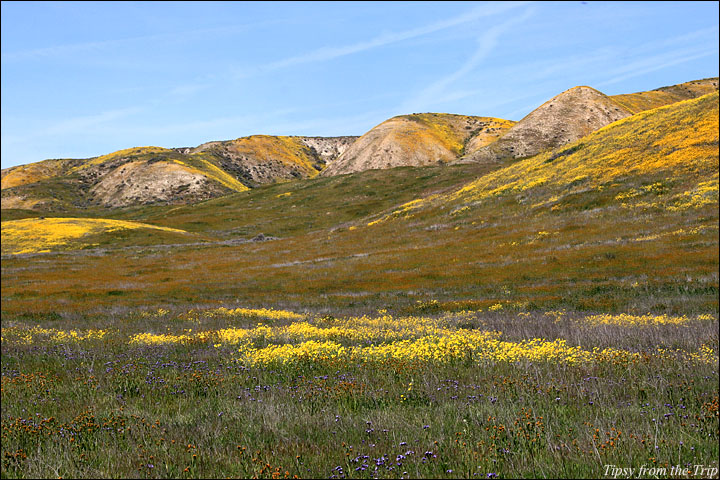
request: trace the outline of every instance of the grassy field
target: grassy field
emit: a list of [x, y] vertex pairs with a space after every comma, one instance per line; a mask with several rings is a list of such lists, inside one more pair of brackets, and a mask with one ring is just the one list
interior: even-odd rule
[[315, 316], [284, 311], [221, 308], [186, 311], [147, 311], [118, 318], [94, 319], [94, 329], [87, 329], [87, 319], [46, 319], [43, 328], [20, 322], [2, 323], [3, 477], [248, 478], [388, 478], [601, 477], [607, 465], [656, 468], [716, 466], [718, 455], [718, 316], [620, 315], [581, 315], [561, 311], [527, 314], [491, 306], [487, 311], [435, 315], [396, 317], [383, 312], [363, 317]]

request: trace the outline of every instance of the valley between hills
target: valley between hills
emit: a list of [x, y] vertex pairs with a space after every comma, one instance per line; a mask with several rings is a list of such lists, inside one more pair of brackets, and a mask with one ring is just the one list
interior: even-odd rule
[[361, 136], [317, 137], [257, 135], [176, 148], [134, 147], [88, 159], [51, 159], [2, 170], [2, 478], [75, 477], [211, 478], [414, 478], [527, 477], [598, 478], [608, 464], [671, 469], [675, 465], [704, 465], [718, 470], [718, 279], [719, 215], [718, 78], [709, 78], [647, 91], [609, 96], [589, 86], [577, 86], [553, 97], [519, 121], [445, 113], [411, 113], [386, 120]]

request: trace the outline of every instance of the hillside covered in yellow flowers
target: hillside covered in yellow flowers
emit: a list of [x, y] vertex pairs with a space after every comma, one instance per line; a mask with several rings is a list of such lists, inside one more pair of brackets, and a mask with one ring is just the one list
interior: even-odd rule
[[[59, 301], [69, 309], [101, 309], [113, 302], [102, 285], [123, 285], [124, 305], [216, 303], [238, 298], [258, 305], [361, 310], [389, 305], [408, 313], [418, 308], [441, 312], [495, 306], [502, 308], [567, 308], [597, 311], [703, 313], [718, 307], [718, 92], [713, 92], [630, 114], [571, 141], [524, 158], [433, 164], [380, 168], [339, 175], [323, 174], [319, 154], [328, 165], [372, 151], [372, 138], [396, 143], [409, 153], [418, 144], [426, 161], [434, 141], [451, 157], [476, 147], [476, 152], [502, 140], [520, 124], [487, 118], [428, 114], [399, 117], [359, 140], [325, 142], [323, 138], [257, 136], [177, 150], [147, 147], [126, 150], [87, 161], [65, 160], [50, 161], [4, 172], [4, 199], [14, 208], [3, 208], [3, 311], [11, 312], [56, 310]], [[177, 179], [192, 172], [201, 182], [187, 187], [185, 201], [135, 202], [132, 193], [142, 186], [123, 179], [119, 189], [108, 183], [122, 172], [144, 171], [149, 183], [160, 169], [177, 169]], [[294, 168], [298, 178], [248, 186], [231, 173], [251, 157]], [[86, 188], [87, 195], [103, 193], [106, 204], [68, 208]], [[710, 80], [681, 91], [689, 97], [714, 84]], [[580, 90], [605, 103], [608, 98], [593, 90]], [[42, 288], [28, 291], [25, 286], [41, 281]], [[63, 189], [63, 182], [74, 182], [75, 190]], [[30, 203], [12, 204], [13, 195]], [[32, 204], [35, 194], [49, 200]]]
[[[391, 214], [398, 216], [431, 204], [459, 205], [458, 214], [505, 196], [513, 196], [524, 203], [531, 202], [531, 208], [557, 211], [568, 207], [572, 199], [585, 195], [606, 197], [607, 208], [618, 207], [629, 210], [658, 209], [676, 211], [717, 204], [718, 198], [718, 91], [697, 98], [642, 112], [615, 122], [565, 147], [540, 154], [487, 174], [452, 193], [415, 200]], [[617, 191], [612, 197], [606, 193]]]

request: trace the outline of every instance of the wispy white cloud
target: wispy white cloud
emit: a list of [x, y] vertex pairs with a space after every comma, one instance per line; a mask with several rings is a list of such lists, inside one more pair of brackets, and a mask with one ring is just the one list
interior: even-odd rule
[[142, 112], [146, 107], [135, 106], [125, 108], [105, 111], [94, 115], [80, 116], [64, 120], [45, 129], [42, 134], [58, 135], [69, 133], [74, 133], [94, 127]]
[[[527, 1], [515, 1], [513, 2], [490, 2], [479, 5], [461, 15], [416, 28], [397, 32], [386, 33], [362, 42], [336, 47], [324, 47], [302, 54], [271, 62], [261, 65], [231, 69], [230, 77], [238, 80], [281, 69], [309, 63], [323, 62], [403, 41], [423, 36], [469, 23], [484, 17], [495, 15], [515, 9], [531, 3]], [[186, 96], [210, 88], [218, 81], [226, 80], [226, 75], [215, 74], [205, 74], [202, 79], [177, 86], [168, 91], [168, 96]]]
[[453, 98], [455, 93], [446, 94], [445, 90], [452, 84], [472, 71], [486, 58], [491, 54], [497, 45], [499, 37], [505, 32], [530, 18], [534, 13], [534, 8], [529, 8], [519, 15], [503, 23], [490, 28], [477, 39], [478, 45], [470, 58], [457, 70], [439, 79], [403, 103], [400, 110], [407, 111], [417, 111], [426, 109], [430, 105], [435, 105]]
[[335, 47], [323, 47], [310, 52], [290, 57], [254, 67], [246, 67], [242, 69], [236, 69], [235, 78], [243, 78], [275, 70], [308, 63], [322, 62], [380, 47], [444, 30], [474, 21], [481, 18], [505, 12], [530, 3], [521, 1], [519, 2], [502, 2], [484, 3], [458, 16], [416, 28], [398, 32], [385, 33], [368, 40], [353, 44]]
[[[640, 45], [626, 52], [616, 46], [609, 45], [584, 53], [527, 61], [521, 64], [514, 63], [480, 72], [480, 78], [523, 78], [526, 85], [523, 90], [528, 93], [520, 97], [510, 93], [499, 102], [489, 99], [478, 99], [482, 106], [480, 114], [491, 115], [496, 107], [510, 105], [520, 100], [537, 99], [535, 103], [522, 105], [505, 114], [505, 118], [516, 119], [525, 115], [552, 96], [558, 94], [563, 90], [580, 84], [600, 88], [621, 82], [627, 79], [667, 68], [694, 60], [718, 54], [717, 41], [718, 28], [715, 26]], [[436, 88], [427, 95], [428, 103], [440, 104], [470, 97], [483, 97], [485, 89], [455, 90]], [[462, 68], [433, 85], [443, 87], [450, 84], [446, 79], [455, 79], [455, 74], [467, 70]], [[402, 107], [402, 111], [419, 110], [422, 106], [412, 106], [408, 100]], [[557, 89], [556, 78], [564, 78], [568, 83], [563, 87]], [[474, 64], [474, 56], [466, 63]], [[619, 63], [619, 59], [626, 57], [624, 63]]]
[[147, 108], [138, 106], [109, 110], [96, 114], [90, 115], [78, 116], [65, 119], [47, 126], [36, 128], [26, 133], [20, 134], [3, 134], [2, 141], [5, 144], [25, 144], [39, 138], [45, 138], [55, 136], [62, 136], [80, 134], [94, 132], [111, 122], [143, 112]]
[[171, 97], [187, 97], [212, 86], [212, 84], [208, 82], [200, 82], [196, 83], [188, 83], [176, 86], [167, 91], [167, 95]]
[[83, 42], [7, 52], [3, 52], [0, 56], [3, 62], [73, 55], [79, 53], [94, 51], [101, 51], [111, 48], [119, 47], [137, 43], [145, 44], [155, 41], [188, 41], [199, 36], [235, 34], [254, 28], [260, 27], [283, 22], [283, 20], [277, 19], [248, 24], [221, 26], [190, 30], [186, 30], [105, 40], [99, 41]]
[[716, 25], [711, 27], [701, 29], [675, 36], [666, 38], [662, 40], [648, 43], [640, 45], [634, 50], [636, 54], [652, 51], [664, 49], [668, 47], [672, 47], [676, 48], [680, 45], [687, 43], [694, 45], [704, 45], [710, 42], [717, 44], [719, 29], [720, 28]]
[[148, 36], [92, 42], [86, 42], [71, 44], [60, 45], [10, 52], [3, 52], [0, 57], [3, 62], [31, 59], [35, 58], [52, 57], [96, 50], [112, 47], [135, 41], [144, 40], [149, 40], [157, 36]]
[[605, 75], [611, 77], [606, 80], [599, 83], [595, 86], [601, 87], [624, 81], [624, 80], [667, 68], [698, 59], [718, 55], [718, 46], [706, 44], [705, 45], [682, 48], [666, 51], [649, 56], [645, 56], [641, 58], [636, 58], [615, 68], [605, 69]]

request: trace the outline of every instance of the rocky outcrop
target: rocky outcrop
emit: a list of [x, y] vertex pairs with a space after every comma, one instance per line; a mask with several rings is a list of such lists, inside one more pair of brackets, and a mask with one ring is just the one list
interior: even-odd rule
[[311, 149], [313, 153], [319, 160], [327, 166], [331, 165], [339, 157], [360, 137], [356, 136], [341, 136], [339, 137], [298, 137], [303, 143]]
[[222, 142], [213, 142], [201, 145], [193, 153], [202, 152], [216, 158], [221, 168], [250, 187], [296, 178], [309, 178], [317, 175], [325, 164], [316, 153], [298, 137], [258, 135]]
[[199, 201], [211, 198], [228, 192], [229, 191], [211, 180], [200, 172], [194, 171], [182, 165], [163, 161], [151, 163], [138, 161], [133, 161], [117, 167], [105, 175], [89, 191], [92, 201], [107, 207], [117, 207], [164, 202], [165, 203], [184, 203], [188, 201]]
[[191, 203], [264, 184], [292, 179], [313, 177], [348, 148], [357, 137], [290, 137], [255, 135], [234, 140], [208, 142], [197, 147], [186, 147], [170, 149], [159, 147], [135, 147], [88, 159], [49, 160], [2, 170], [2, 208], [33, 208], [44, 205], [84, 207], [90, 205], [101, 205], [114, 208], [141, 204], [164, 203]]
[[272, 136], [264, 135], [254, 135], [233, 140], [209, 142], [192, 149], [189, 153], [207, 153], [217, 158], [221, 167], [248, 186], [255, 186], [295, 178], [308, 178], [316, 176], [327, 165], [331, 164], [359, 138], [353, 136], [335, 137]]

